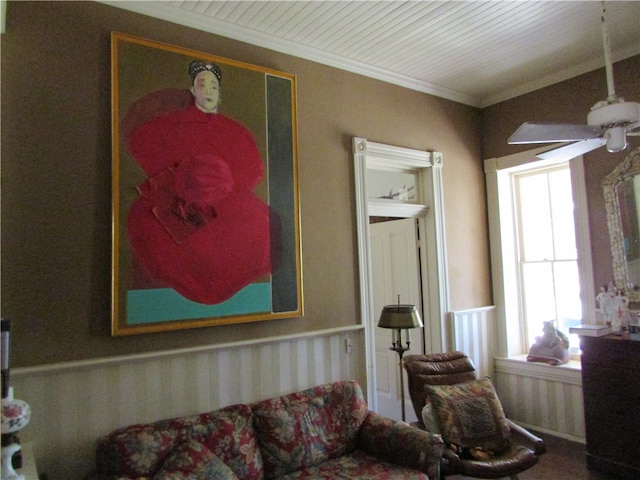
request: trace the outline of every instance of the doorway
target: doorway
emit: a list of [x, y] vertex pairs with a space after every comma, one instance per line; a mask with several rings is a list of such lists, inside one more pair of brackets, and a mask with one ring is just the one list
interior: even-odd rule
[[[362, 138], [353, 137], [356, 201], [356, 215], [358, 238], [361, 320], [365, 337], [366, 385], [367, 399], [370, 409], [378, 411], [377, 390], [376, 343], [377, 320], [380, 314], [374, 301], [374, 291], [369, 216], [411, 218], [417, 219], [421, 234], [417, 241], [420, 248], [419, 266], [422, 273], [420, 293], [415, 303], [423, 306], [422, 350], [426, 353], [447, 351], [447, 334], [446, 321], [449, 308], [449, 296], [444, 218], [443, 184], [442, 177], [443, 157], [441, 153], [422, 151], [372, 142]], [[369, 193], [369, 177], [372, 172], [397, 178], [410, 178], [416, 194], [414, 199], [407, 201], [399, 201], [394, 192], [382, 196]], [[400, 189], [403, 193], [409, 189]]]
[[[371, 217], [370, 230], [374, 312], [381, 312], [385, 305], [397, 303], [399, 295], [401, 303], [415, 305], [422, 316], [421, 283], [419, 264], [418, 235], [419, 222], [414, 218], [399, 219], [395, 218], [377, 222]], [[375, 352], [378, 413], [397, 420], [401, 420], [401, 398], [405, 399], [406, 421], [413, 422], [417, 420], [411, 404], [406, 382], [404, 382], [404, 398], [400, 393], [400, 383], [399, 375], [405, 375], [404, 370], [400, 367], [398, 354], [388, 348], [392, 343], [392, 331], [388, 329], [375, 328]], [[424, 350], [422, 328], [411, 331], [410, 349], [404, 355], [423, 353]]]

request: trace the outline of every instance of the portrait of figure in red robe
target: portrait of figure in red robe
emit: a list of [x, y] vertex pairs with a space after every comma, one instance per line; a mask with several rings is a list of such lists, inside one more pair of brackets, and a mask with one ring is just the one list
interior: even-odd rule
[[303, 316], [301, 237], [298, 184], [296, 78], [293, 74], [117, 32], [111, 32], [112, 208], [111, 334], [115, 336], [244, 323]]
[[265, 175], [265, 166], [251, 132], [238, 122], [218, 112], [221, 98], [222, 69], [213, 62], [194, 60], [187, 67], [190, 89], [164, 89], [152, 92], [137, 100], [130, 108], [122, 123], [125, 144], [129, 154], [145, 172], [147, 178], [137, 188], [139, 195], [130, 207], [126, 229], [132, 252], [137, 287], [168, 286], [193, 302], [210, 305], [223, 302], [254, 281], [273, 272], [279, 246], [277, 241], [278, 219], [266, 202], [253, 191]]

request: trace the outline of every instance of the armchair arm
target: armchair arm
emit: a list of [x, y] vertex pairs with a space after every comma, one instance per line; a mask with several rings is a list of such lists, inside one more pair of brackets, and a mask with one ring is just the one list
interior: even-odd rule
[[538, 457], [546, 452], [546, 447], [543, 439], [533, 434], [524, 428], [512, 421], [507, 419], [511, 432], [512, 438], [516, 440], [523, 445], [530, 448]]
[[441, 436], [432, 434], [426, 431], [415, 428], [406, 423], [391, 419], [370, 411], [367, 415], [358, 433], [357, 442], [357, 447], [372, 455], [395, 464], [415, 469], [426, 473], [431, 480], [439, 480], [439, 466], [444, 446]]
[[[546, 448], [543, 440], [512, 421], [507, 419], [510, 428], [512, 440], [512, 445], [507, 454], [501, 454], [501, 460], [497, 459], [495, 464], [493, 459], [488, 461], [462, 459], [456, 452], [449, 448], [445, 448], [442, 457], [441, 470], [442, 478], [449, 475], [453, 475], [462, 474], [474, 477], [483, 477], [478, 473], [487, 468], [492, 469], [502, 468], [505, 478], [510, 471], [516, 472], [519, 470], [509, 470], [509, 463], [515, 465], [521, 461], [516, 458], [539, 456], [545, 453]], [[509, 455], [513, 455], [512, 459]], [[502, 466], [498, 465], [502, 462]]]
[[454, 451], [449, 448], [445, 447], [442, 455], [441, 464], [441, 469], [442, 477], [449, 475], [459, 474], [462, 470], [462, 462], [460, 457]]

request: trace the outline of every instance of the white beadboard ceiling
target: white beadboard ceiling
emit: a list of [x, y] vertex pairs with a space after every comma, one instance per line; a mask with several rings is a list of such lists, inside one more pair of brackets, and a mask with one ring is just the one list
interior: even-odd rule
[[[600, 1], [245, 1], [102, 1], [110, 5], [318, 62], [473, 106], [484, 107], [601, 67], [605, 64], [600, 23], [602, 5]], [[609, 1], [605, 3], [613, 62], [640, 54], [640, 1]]]

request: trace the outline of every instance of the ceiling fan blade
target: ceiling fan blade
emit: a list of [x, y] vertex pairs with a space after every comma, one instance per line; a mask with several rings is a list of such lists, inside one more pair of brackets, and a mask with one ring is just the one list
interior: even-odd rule
[[519, 127], [511, 136], [508, 140], [508, 144], [548, 143], [552, 143], [572, 141], [578, 141], [600, 137], [603, 133], [601, 127], [588, 125], [565, 124], [543, 123], [526, 122]]
[[539, 159], [551, 160], [560, 162], [562, 161], [566, 161], [596, 149], [606, 144], [606, 140], [602, 138], [593, 138], [584, 140], [564, 146], [536, 155]]
[[626, 130], [626, 135], [629, 136], [640, 136], [640, 131], [634, 132], [633, 130], [637, 129], [635, 128], [640, 128], [640, 121], [627, 125]]

